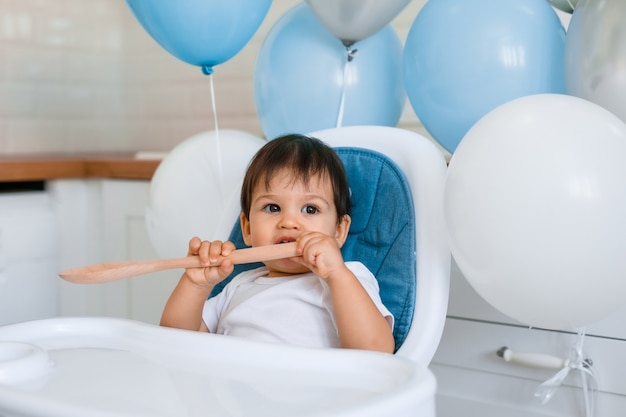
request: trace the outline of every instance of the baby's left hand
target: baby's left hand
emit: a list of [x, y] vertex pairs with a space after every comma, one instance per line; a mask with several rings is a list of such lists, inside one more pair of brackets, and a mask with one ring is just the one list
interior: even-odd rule
[[322, 279], [327, 280], [340, 271], [346, 268], [340, 249], [340, 247], [336, 239], [332, 237], [319, 232], [305, 232], [297, 238], [298, 251], [303, 254], [301, 258], [295, 258], [302, 264], [311, 270]]

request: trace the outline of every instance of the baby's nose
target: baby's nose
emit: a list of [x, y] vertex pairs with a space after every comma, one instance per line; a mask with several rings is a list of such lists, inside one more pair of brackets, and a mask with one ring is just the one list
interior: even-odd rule
[[287, 212], [283, 212], [281, 218], [280, 222], [279, 224], [281, 228], [288, 228], [292, 229], [296, 228], [296, 229], [300, 227], [300, 223], [299, 222], [296, 214]]

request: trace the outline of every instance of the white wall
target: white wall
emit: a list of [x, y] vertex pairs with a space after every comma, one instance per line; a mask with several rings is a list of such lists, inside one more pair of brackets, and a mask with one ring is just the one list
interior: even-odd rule
[[[178, 60], [159, 47], [144, 31], [132, 15], [124, 0], [0, 0], [0, 154], [48, 152], [167, 150], [191, 135], [214, 127], [209, 80], [198, 68]], [[232, 128], [262, 135], [254, 106], [252, 80], [256, 55], [264, 36], [279, 16], [301, 0], [273, 0], [269, 14], [254, 38], [237, 56], [215, 70], [214, 80], [220, 128]], [[414, 0], [393, 22], [401, 39], [405, 38], [411, 23], [426, 0]], [[408, 104], [400, 125], [424, 133]]]
[[[34, 0], [0, 0], [0, 152], [7, 153], [88, 149], [87, 143], [93, 143], [99, 147], [118, 136], [123, 129], [119, 98], [122, 55], [121, 11], [118, 2], [103, 0], [70, 0], [56, 1]], [[112, 149], [111, 143], [107, 143], [104, 148]]]

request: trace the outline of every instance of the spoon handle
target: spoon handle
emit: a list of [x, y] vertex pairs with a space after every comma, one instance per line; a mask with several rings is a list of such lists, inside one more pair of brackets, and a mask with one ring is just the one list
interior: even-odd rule
[[[199, 256], [189, 256], [183, 258], [143, 261], [128, 261], [104, 263], [70, 269], [60, 272], [59, 276], [64, 280], [75, 283], [104, 283], [168, 269], [201, 267]], [[296, 242], [255, 247], [236, 250], [226, 257], [222, 257], [210, 266], [217, 266], [227, 259], [231, 260], [234, 264], [241, 264], [266, 261], [298, 256]]]

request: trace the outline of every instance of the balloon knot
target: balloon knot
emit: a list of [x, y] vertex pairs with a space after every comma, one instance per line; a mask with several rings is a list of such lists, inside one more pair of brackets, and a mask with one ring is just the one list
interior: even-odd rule
[[341, 41], [343, 45], [344, 45], [346, 49], [351, 49], [352, 45], [356, 42], [354, 40], [350, 40], [342, 39]]
[[347, 61], [350, 62], [352, 61], [357, 54], [358, 53], [358, 49], [352, 49], [352, 47], [346, 47], [347, 57]]
[[212, 75], [214, 71], [212, 66], [208, 65], [203, 65], [202, 67], [202, 71], [204, 75]]

